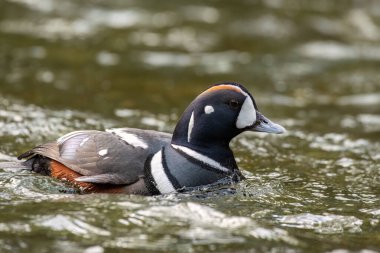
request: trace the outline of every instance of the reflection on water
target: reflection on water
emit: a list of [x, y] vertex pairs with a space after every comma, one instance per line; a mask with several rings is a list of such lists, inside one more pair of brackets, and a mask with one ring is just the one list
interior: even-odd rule
[[0, 252], [84, 252], [91, 253], [137, 251], [209, 252], [378, 252], [380, 245], [378, 234], [380, 230], [380, 92], [380, 73], [378, 69], [380, 57], [380, 3], [376, 1], [314, 1], [292, 0], [191, 2], [177, 1], [152, 2], [146, 1], [101, 1], [5, 0], [0, 5], [0, 161], [13, 161], [18, 154], [37, 144], [53, 140], [65, 133], [79, 129], [99, 129], [127, 126], [171, 132], [182, 111], [197, 94], [211, 84], [227, 80], [242, 82], [251, 90], [262, 112], [288, 128], [287, 134], [277, 136], [253, 133], [245, 133], [231, 143], [237, 160], [247, 180], [232, 186], [205, 187], [197, 192], [154, 197], [110, 195], [78, 195], [63, 182], [20, 170], [0, 169]]

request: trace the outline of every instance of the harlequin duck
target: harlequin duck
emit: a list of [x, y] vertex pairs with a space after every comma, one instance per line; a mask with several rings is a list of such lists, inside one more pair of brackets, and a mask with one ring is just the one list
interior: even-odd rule
[[94, 192], [122, 193], [147, 195], [164, 194], [176, 192], [214, 183], [221, 179], [228, 178], [235, 182], [243, 179], [229, 145], [232, 138], [245, 131], [251, 131], [273, 133], [285, 133], [285, 128], [269, 120], [259, 112], [253, 97], [243, 85], [235, 83], [228, 82], [214, 85], [198, 95], [181, 116], [175, 128], [173, 135], [161, 132], [128, 128], [109, 129], [105, 131], [88, 130], [71, 132], [61, 137], [55, 142], [40, 145], [19, 156], [18, 159], [28, 159], [22, 163], [27, 168], [38, 173], [67, 181], [73, 186], [85, 193]]

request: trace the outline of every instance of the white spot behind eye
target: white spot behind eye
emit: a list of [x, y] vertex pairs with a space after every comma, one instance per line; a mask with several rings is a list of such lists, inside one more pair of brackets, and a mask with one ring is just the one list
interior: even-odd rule
[[108, 149], [103, 149], [98, 152], [98, 153], [100, 156], [104, 156], [108, 153]]
[[214, 110], [213, 106], [207, 105], [206, 105], [204, 109], [204, 110], [206, 114], [210, 114], [214, 112]]
[[191, 138], [192, 128], [193, 130], [194, 124], [194, 111], [193, 111], [190, 118], [188, 128], [188, 142], [190, 142]]
[[247, 96], [240, 110], [236, 123], [236, 127], [240, 129], [253, 125], [256, 120], [256, 111], [254, 107], [252, 99], [248, 96]]

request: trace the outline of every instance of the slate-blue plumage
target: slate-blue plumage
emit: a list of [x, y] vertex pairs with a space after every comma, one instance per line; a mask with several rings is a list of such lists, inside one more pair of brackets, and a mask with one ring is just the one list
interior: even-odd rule
[[243, 178], [239, 170], [232, 151], [229, 146], [230, 141], [239, 134], [245, 131], [253, 131], [275, 133], [282, 133], [286, 130], [279, 125], [272, 122], [260, 113], [252, 96], [242, 85], [228, 82], [212, 86], [200, 94], [188, 107], [180, 118], [172, 135], [155, 131], [129, 128], [113, 129], [105, 131], [78, 131], [70, 133], [60, 138], [55, 142], [40, 145], [19, 156], [19, 159], [28, 158], [23, 164], [28, 169], [70, 182], [73, 186], [78, 187], [84, 192], [117, 192], [148, 195], [169, 193], [179, 191], [198, 186], [214, 183], [223, 178], [230, 178], [234, 181], [238, 181]]

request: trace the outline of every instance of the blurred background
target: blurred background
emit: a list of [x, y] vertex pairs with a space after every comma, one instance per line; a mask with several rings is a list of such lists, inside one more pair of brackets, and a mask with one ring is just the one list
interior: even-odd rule
[[[151, 199], [127, 196], [78, 196], [65, 193], [67, 189], [63, 183], [26, 172], [14, 172], [0, 169], [0, 252], [21, 252], [27, 249], [38, 252], [123, 252], [149, 250], [191, 252], [215, 251], [220, 252], [377, 252], [380, 247], [380, 151], [380, 2], [375, 0], [319, 1], [299, 0], [180, 1], [92, 0], [1, 0], [0, 6], [0, 160], [12, 161], [20, 153], [42, 142], [53, 140], [70, 131], [81, 129], [99, 129], [127, 126], [171, 132], [179, 116], [194, 97], [213, 83], [232, 81], [243, 83], [253, 94], [260, 109], [265, 115], [289, 129], [287, 135], [277, 136], [251, 133], [240, 136], [232, 143], [238, 161], [248, 180], [231, 189], [222, 189], [210, 194], [175, 196]], [[36, 211], [36, 201], [41, 202]], [[92, 210], [90, 214], [82, 210]]]

